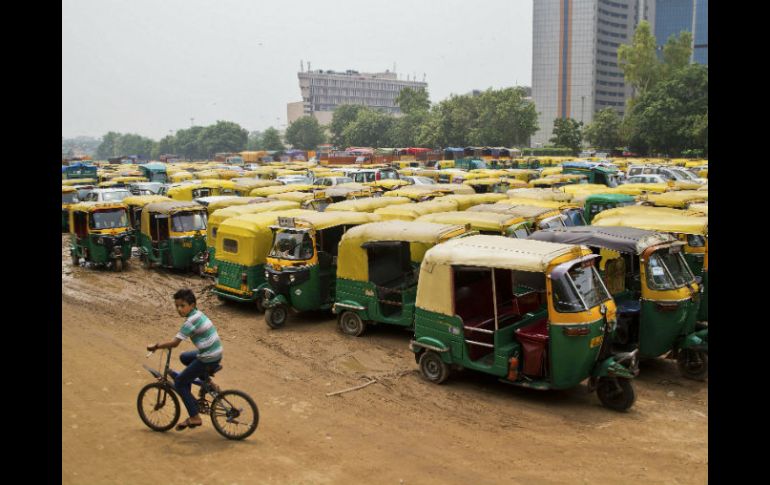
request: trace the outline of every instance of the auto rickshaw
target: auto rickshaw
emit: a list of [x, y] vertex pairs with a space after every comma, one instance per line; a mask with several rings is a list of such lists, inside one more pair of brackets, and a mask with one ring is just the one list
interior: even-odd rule
[[269, 186], [252, 189], [249, 195], [252, 196], [268, 197], [272, 195], [295, 191], [304, 192], [309, 192], [322, 187], [318, 187], [314, 185], [304, 184], [289, 184], [291, 185]]
[[377, 215], [360, 212], [318, 212], [295, 217], [279, 218], [277, 225], [272, 227], [273, 233], [272, 248], [268, 256], [265, 268], [268, 286], [265, 290], [265, 322], [272, 328], [280, 328], [286, 323], [289, 308], [299, 311], [320, 310], [330, 309], [335, 300], [335, 287], [338, 245], [343, 234], [351, 227], [380, 219]]
[[147, 204], [155, 202], [169, 202], [173, 200], [168, 197], [156, 195], [145, 195], [141, 196], [129, 196], [121, 201], [126, 204], [128, 211], [129, 224], [133, 232], [137, 232], [140, 230], [141, 218], [141, 213], [143, 209]]
[[205, 207], [193, 202], [179, 201], [171, 202], [155, 202], [146, 205], [142, 211], [140, 230], [136, 237], [140, 259], [145, 268], [149, 269], [156, 265], [167, 268], [189, 271], [205, 276], [206, 239], [205, 235], [207, 215]]
[[528, 205], [521, 205], [496, 203], [494, 204], [480, 204], [469, 208], [467, 212], [490, 212], [506, 214], [512, 217], [520, 217], [524, 218], [531, 223], [533, 231], [554, 227], [564, 227], [567, 222], [567, 217], [561, 213], [558, 209]]
[[202, 180], [198, 183], [186, 183], [170, 187], [164, 195], [178, 201], [192, 201], [199, 198], [205, 197], [225, 195], [234, 195], [232, 190], [229, 194], [222, 190], [221, 182], [231, 183], [228, 181]]
[[543, 188], [517, 188], [506, 191], [506, 195], [510, 198], [514, 198], [523, 199], [521, 198], [531, 199], [562, 202], [566, 202], [571, 201], [572, 195], [559, 189]]
[[116, 271], [122, 271], [131, 255], [131, 235], [126, 205], [120, 202], [81, 202], [72, 205], [69, 210], [69, 225], [71, 237], [70, 253], [73, 266], [78, 266], [82, 257], [86, 262], [106, 266]]
[[411, 221], [423, 215], [438, 212], [446, 212], [458, 210], [458, 202], [453, 200], [443, 200], [442, 196], [440, 198], [423, 202], [393, 205], [376, 209], [373, 213], [379, 215], [383, 220], [398, 220]]
[[452, 194], [441, 197], [441, 200], [450, 200], [458, 202], [458, 209], [456, 210], [462, 211], [466, 210], [470, 207], [484, 203], [491, 203], [508, 199], [504, 194], [494, 193], [486, 193], [482, 194]]
[[414, 338], [410, 344], [423, 377], [433, 383], [442, 383], [448, 378], [452, 367], [461, 367], [494, 375], [509, 384], [543, 390], [572, 388], [588, 378], [589, 389], [595, 389], [602, 404], [614, 410], [625, 411], [633, 405], [635, 398], [632, 380], [638, 372], [637, 351], [614, 354], [611, 349], [611, 336], [616, 320], [616, 307], [593, 263], [598, 257], [588, 247], [485, 235], [477, 235], [452, 240], [435, 246], [426, 252], [421, 266], [416, 301]]
[[235, 184], [234, 190], [236, 195], [243, 196], [241, 197], [249, 196], [252, 190], [259, 188], [274, 186], [283, 186], [280, 182], [273, 180], [250, 179], [246, 178], [235, 178], [230, 180]]
[[[261, 197], [255, 197], [223, 196], [218, 196], [222, 199], [212, 200], [207, 204], [205, 204], [209, 216], [217, 210], [228, 207], [252, 204], [259, 204], [268, 202], [272, 199]], [[196, 202], [201, 203], [200, 199]]]
[[638, 348], [640, 357], [657, 357], [669, 353], [676, 358], [682, 375], [692, 379], [704, 379], [708, 373], [708, 329], [695, 329], [701, 298], [695, 276], [690, 270], [682, 255], [683, 242], [679, 241], [672, 235], [627, 227], [598, 226], [582, 226], [539, 231], [531, 235], [530, 239], [560, 243], [585, 245], [601, 254], [600, 266], [607, 287], [614, 299], [618, 310], [618, 321], [613, 341], [627, 348]]
[[239, 205], [219, 209], [210, 214], [207, 221], [207, 232], [206, 237], [207, 249], [205, 273], [208, 275], [216, 275], [216, 264], [215, 251], [218, 227], [221, 223], [230, 218], [243, 215], [295, 209], [299, 209], [299, 203], [290, 201], [280, 201], [270, 200], [263, 203]]
[[439, 190], [433, 188], [436, 184], [431, 185], [413, 185], [385, 192], [381, 195], [385, 197], [405, 197], [416, 202], [422, 202], [446, 195], [451, 192]]
[[563, 174], [553, 175], [547, 177], [535, 179], [529, 181], [529, 186], [535, 188], [557, 188], [564, 185], [580, 183], [588, 183], [588, 179], [585, 175], [571, 174]]
[[684, 250], [684, 256], [691, 271], [697, 276], [701, 277], [700, 285], [703, 293], [698, 314], [698, 322], [708, 322], [708, 217], [696, 211], [684, 211], [675, 209], [639, 206], [630, 206], [603, 211], [595, 216], [592, 225], [605, 227], [614, 226], [633, 227], [652, 231], [672, 233], [681, 241], [685, 243]]
[[467, 180], [462, 183], [471, 187], [478, 194], [492, 193], [505, 194], [510, 189], [516, 187], [528, 187], [527, 183], [513, 178], [497, 177], [487, 177]]
[[584, 205], [584, 217], [587, 224], [591, 224], [594, 216], [600, 212], [617, 207], [623, 207], [633, 205], [635, 204], [635, 197], [623, 194], [611, 194], [603, 193], [601, 194], [593, 194], [586, 197]]
[[264, 290], [267, 286], [264, 266], [268, 252], [270, 251], [273, 235], [271, 228], [276, 222], [279, 216], [290, 217], [306, 214], [311, 212], [299, 209], [284, 210], [240, 215], [228, 218], [218, 225], [215, 251], [218, 257], [213, 262], [212, 272], [217, 276], [213, 291], [221, 301], [228, 300], [254, 304], [259, 312], [263, 311]]
[[523, 205], [540, 207], [559, 210], [566, 218], [564, 222], [566, 226], [579, 225], [586, 225], [583, 214], [584, 210], [584, 206], [577, 203], [562, 201], [541, 200], [525, 198], [509, 198], [509, 199], [498, 201], [497, 204], [508, 205]]
[[688, 208], [690, 204], [706, 202], [708, 199], [708, 191], [688, 190], [682, 190], [680, 191], [668, 192], [660, 194], [650, 194], [642, 197], [642, 205], [651, 205], [657, 207], [666, 207], [682, 209]]
[[62, 185], [62, 233], [69, 232], [69, 208], [74, 204], [79, 202], [77, 190], [71, 186], [66, 186]]
[[187, 171], [180, 170], [175, 172], [168, 175], [169, 183], [178, 183], [184, 181], [193, 179], [193, 174]]
[[533, 224], [531, 220], [521, 216], [514, 216], [506, 213], [471, 211], [453, 211], [451, 212], [442, 212], [424, 215], [417, 218], [414, 222], [426, 222], [442, 224], [454, 224], [469, 225], [471, 230], [477, 231], [481, 234], [494, 235], [501, 235], [509, 237], [526, 238], [531, 231]]
[[368, 197], [338, 202], [328, 205], [324, 210], [328, 212], [366, 212], [371, 213], [380, 208], [405, 204], [410, 204], [411, 200], [407, 197], [397, 197]]
[[339, 328], [342, 333], [353, 336], [360, 336], [368, 325], [382, 323], [412, 328], [414, 317], [414, 308], [420, 263], [426, 251], [435, 245], [455, 237], [473, 233], [464, 225], [398, 221], [387, 221], [363, 224], [350, 229], [343, 236], [339, 244], [339, 249], [335, 301], [332, 310], [338, 317]]

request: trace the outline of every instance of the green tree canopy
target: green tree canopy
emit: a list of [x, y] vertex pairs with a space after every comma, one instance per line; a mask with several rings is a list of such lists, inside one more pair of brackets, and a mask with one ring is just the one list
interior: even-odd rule
[[595, 147], [608, 149], [612, 149], [622, 145], [620, 128], [622, 120], [615, 109], [608, 107], [595, 114], [593, 122], [586, 126], [583, 130], [583, 135], [588, 142]]
[[117, 151], [117, 141], [121, 135], [119, 133], [110, 131], [103, 136], [101, 144], [97, 147], [96, 154], [97, 158], [104, 159], [121, 155]]
[[632, 85], [636, 90], [643, 92], [660, 78], [660, 63], [656, 54], [656, 41], [648, 21], [641, 21], [635, 30], [631, 45], [623, 44], [618, 47], [617, 54], [619, 67], [623, 71], [626, 82]]
[[344, 129], [342, 135], [343, 145], [352, 146], [386, 147], [393, 146], [389, 137], [392, 127], [395, 121], [394, 117], [388, 114], [373, 110], [367, 109], [365, 110], [360, 110], [355, 120]]
[[198, 142], [200, 147], [207, 157], [212, 157], [215, 153], [226, 152], [239, 152], [245, 149], [249, 132], [236, 123], [227, 121], [217, 121], [216, 124], [205, 127], [198, 135]]
[[155, 142], [151, 139], [135, 134], [122, 134], [114, 132], [108, 132], [104, 137], [96, 152], [97, 157], [104, 159], [119, 156], [135, 155], [143, 159], [147, 159], [151, 158], [154, 145]]
[[663, 60], [662, 73], [662, 78], [668, 78], [677, 71], [684, 68], [689, 65], [692, 54], [692, 34], [687, 31], [681, 31], [678, 37], [672, 34], [668, 39], [663, 48], [662, 56]]
[[395, 100], [395, 102], [403, 113], [409, 114], [428, 111], [430, 107], [429, 95], [426, 89], [414, 89], [407, 87], [401, 90]]
[[563, 147], [571, 149], [576, 155], [579, 151], [582, 142], [581, 123], [571, 118], [557, 118], [554, 120], [553, 137], [549, 140], [557, 147]]
[[288, 126], [285, 135], [286, 142], [292, 145], [296, 148], [304, 150], [314, 150], [320, 144], [325, 143], [325, 135], [324, 130], [318, 122], [316, 118], [312, 116], [302, 116]]
[[673, 156], [686, 149], [707, 149], [708, 105], [708, 66], [692, 64], [674, 73], [670, 79], [661, 82], [652, 89], [642, 94], [627, 114], [624, 122], [632, 147], [637, 151], [667, 153]]
[[264, 150], [262, 146], [261, 137], [262, 133], [259, 131], [253, 131], [249, 133], [247, 141], [246, 149], [250, 151]]
[[272, 127], [270, 127], [263, 132], [261, 139], [262, 149], [270, 151], [284, 151], [285, 147], [282, 142], [280, 134], [278, 130]]
[[188, 129], [181, 129], [176, 132], [175, 137], [175, 147], [178, 154], [186, 158], [195, 160], [206, 159], [207, 155], [203, 149], [199, 141], [199, 136], [205, 128], [201, 126], [194, 126]]
[[331, 143], [338, 146], [344, 145], [343, 132], [348, 125], [355, 121], [360, 111], [370, 109], [360, 105], [340, 105], [333, 111], [332, 120], [329, 126], [329, 130], [331, 134]]

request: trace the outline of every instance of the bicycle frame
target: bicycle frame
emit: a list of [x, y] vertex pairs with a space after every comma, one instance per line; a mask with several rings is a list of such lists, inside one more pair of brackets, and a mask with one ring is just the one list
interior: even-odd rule
[[[162, 374], [156, 370], [151, 368], [147, 365], [143, 365], [150, 373], [160, 381], [162, 381], [168, 384], [173, 388], [172, 382], [169, 382], [168, 375], [174, 380], [180, 373], [170, 368], [170, 360], [172, 352], [172, 349], [163, 349], [167, 351], [165, 367]], [[203, 386], [209, 377], [207, 368], [204, 375], [205, 379], [195, 378], [191, 384], [201, 387]], [[148, 358], [155, 352], [153, 351], [147, 355]], [[211, 393], [210, 389], [206, 389], [206, 392]]]

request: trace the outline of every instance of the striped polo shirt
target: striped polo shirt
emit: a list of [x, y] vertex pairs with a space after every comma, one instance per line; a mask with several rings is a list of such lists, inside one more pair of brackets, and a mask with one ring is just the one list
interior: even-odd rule
[[222, 345], [216, 329], [207, 316], [197, 309], [193, 309], [177, 334], [176, 338], [184, 340], [190, 337], [193, 343], [197, 348], [199, 352], [197, 357], [203, 362], [216, 362], [222, 358]]

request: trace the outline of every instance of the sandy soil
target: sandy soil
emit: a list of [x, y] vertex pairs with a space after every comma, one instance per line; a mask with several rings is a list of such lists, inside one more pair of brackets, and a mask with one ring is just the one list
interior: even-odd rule
[[[701, 484], [707, 482], [708, 385], [680, 378], [674, 362], [660, 359], [643, 363], [641, 375], [636, 381], [637, 402], [629, 413], [617, 413], [602, 407], [594, 394], [581, 387], [565, 392], [543, 392], [517, 388], [471, 372], [456, 373], [440, 387], [422, 380], [408, 345], [409, 334], [401, 329], [376, 328], [356, 339], [341, 335], [330, 315], [293, 315], [283, 330], [270, 330], [251, 306], [221, 303], [206, 290], [210, 282], [195, 277], [158, 270], [146, 271], [135, 261], [124, 273], [70, 266], [66, 236], [62, 237], [62, 484], [330, 484], [335, 483], [418, 484]], [[181, 323], [170, 298], [176, 288], [191, 287], [199, 297], [199, 306], [217, 326], [224, 345], [223, 371], [215, 378], [221, 387], [241, 389], [256, 399], [260, 413], [259, 428], [245, 442], [228, 441], [215, 432], [207, 416], [201, 428], [155, 433], [141, 422], [136, 409], [137, 392], [153, 378], [141, 365], [159, 366], [158, 356], [145, 359], [145, 344], [172, 338]], [[360, 390], [328, 398], [326, 393], [365, 383], [368, 377], [379, 381]], [[179, 370], [178, 353], [194, 347], [184, 342], [173, 355]]]

